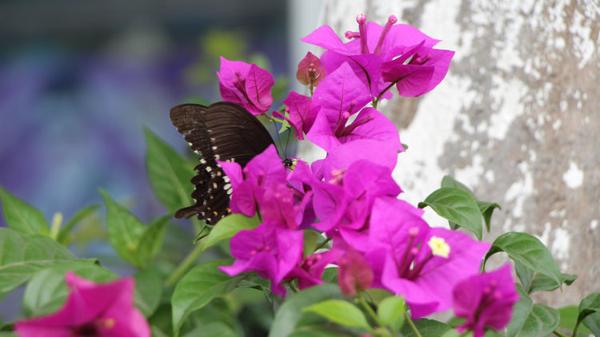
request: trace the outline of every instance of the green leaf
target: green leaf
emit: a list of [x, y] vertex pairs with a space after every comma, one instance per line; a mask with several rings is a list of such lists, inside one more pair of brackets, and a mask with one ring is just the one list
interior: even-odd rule
[[69, 235], [75, 226], [87, 218], [95, 214], [96, 211], [99, 207], [99, 205], [91, 205], [86, 207], [85, 207], [76, 212], [74, 216], [61, 228], [57, 237], [57, 241], [64, 244], [67, 240]]
[[[600, 293], [592, 293], [584, 298], [579, 305], [579, 310], [577, 319], [576, 323], [576, 327], [585, 319], [589, 316], [596, 314], [600, 314]], [[589, 329], [594, 330], [593, 327]], [[595, 324], [589, 324], [593, 326]]]
[[[452, 329], [447, 331], [441, 336], [444, 337], [472, 337], [473, 335], [473, 333], [468, 331], [466, 335], [459, 334], [457, 330], [453, 329]], [[490, 330], [488, 330], [484, 336], [485, 337], [490, 337], [490, 333], [489, 335]]]
[[223, 261], [215, 261], [199, 265], [190, 270], [177, 284], [175, 288], [171, 299], [174, 334], [178, 337], [180, 328], [186, 319], [192, 312], [200, 309], [206, 305], [216, 297], [227, 293], [233, 289], [239, 281], [240, 277], [232, 278], [217, 269], [219, 266], [223, 265]]
[[[582, 331], [582, 332], [586, 330], [585, 327], [586, 328], [590, 330], [593, 335], [597, 337], [600, 337], [600, 313], [595, 313], [586, 317], [583, 321], [585, 328], [578, 328], [580, 329], [577, 331]], [[578, 335], [579, 337], [579, 332]]]
[[[423, 337], [440, 337], [450, 330], [452, 330], [450, 326], [444, 323], [435, 320], [429, 319], [421, 319], [413, 322]], [[402, 336], [407, 337], [417, 337], [409, 325], [410, 324], [404, 324], [401, 330]]]
[[40, 234], [47, 235], [49, 232], [49, 225], [42, 212], [13, 195], [4, 189], [0, 187], [0, 199], [5, 220], [9, 228], [25, 234]]
[[0, 337], [18, 337], [15, 333], [11, 332], [0, 332]]
[[251, 218], [238, 214], [231, 214], [219, 221], [213, 228], [207, 237], [200, 242], [206, 249], [232, 237], [240, 231], [243, 230], [256, 228], [259, 224], [259, 220], [257, 216]]
[[147, 265], [160, 251], [164, 242], [166, 230], [166, 226], [168, 222], [169, 217], [161, 217], [150, 224], [145, 230], [139, 241], [138, 252], [139, 259], [143, 265]]
[[279, 309], [276, 314], [269, 333], [269, 337], [288, 337], [296, 330], [303, 315], [303, 309], [315, 303], [328, 299], [338, 299], [342, 297], [338, 285], [326, 284], [314, 287], [290, 295]]
[[548, 250], [540, 240], [530, 234], [518, 232], [510, 232], [501, 235], [494, 240], [492, 247], [485, 257], [485, 261], [494, 254], [502, 251], [506, 253], [511, 259], [534, 272], [547, 276], [550, 280], [553, 286], [559, 287], [562, 283], [563, 276]]
[[481, 201], [478, 201], [478, 206], [482, 215], [483, 216], [487, 232], [490, 232], [491, 228], [491, 220], [493, 213], [495, 209], [501, 209], [501, 206], [497, 203]]
[[28, 283], [23, 298], [23, 306], [25, 311], [28, 316], [39, 316], [48, 314], [57, 310], [63, 305], [68, 293], [68, 289], [65, 280], [65, 274], [70, 271], [83, 278], [96, 282], [107, 282], [116, 279], [118, 276], [109, 270], [91, 262], [76, 261], [65, 262], [40, 271], [35, 274]]
[[152, 336], [155, 337], [169, 337], [169, 335], [164, 332], [158, 327], [154, 325], [151, 326]]
[[551, 291], [559, 288], [562, 284], [571, 285], [576, 279], [576, 275], [561, 273], [561, 284], [556, 284], [555, 280], [543, 274], [537, 273], [518, 262], [515, 262], [515, 269], [522, 286], [528, 294], [538, 291]]
[[471, 193], [455, 187], [442, 187], [429, 195], [423, 202], [419, 203], [419, 207], [422, 208], [429, 205], [437, 214], [455, 224], [473, 233], [480, 240], [482, 236], [482, 217], [477, 202]]
[[140, 220], [127, 209], [117, 203], [104, 191], [100, 191], [105, 203], [107, 214], [106, 218], [109, 240], [115, 250], [120, 257], [137, 267], [143, 267], [143, 262], [138, 253], [138, 247], [140, 240], [146, 231], [146, 226], [144, 226]]
[[217, 322], [211, 322], [207, 324], [204, 324], [185, 334], [184, 337], [236, 337], [239, 335], [229, 326], [223, 322], [215, 321]]
[[330, 300], [326, 300], [312, 305], [304, 309], [305, 312], [311, 312], [319, 315], [337, 324], [348, 327], [355, 328], [370, 329], [370, 326], [361, 310], [353, 304], [343, 300], [332, 299]]
[[289, 335], [289, 337], [335, 337], [352, 336], [356, 336], [354, 334], [348, 333], [343, 332], [345, 331], [336, 330], [332, 329], [332, 327], [324, 325], [309, 325], [305, 326], [301, 326]]
[[145, 164], [152, 189], [160, 202], [172, 213], [181, 208], [192, 204], [191, 195], [194, 186], [189, 182], [194, 175], [193, 166], [169, 145], [147, 128], [145, 134], [147, 147]]
[[444, 176], [441, 183], [441, 187], [450, 187], [457, 188], [470, 193], [472, 194], [472, 191], [465, 185], [454, 178], [454, 177], [446, 175], [447, 176]]
[[[559, 327], [560, 331], [569, 336], [576, 324], [579, 311], [578, 306], [570, 305], [559, 309], [560, 319]], [[591, 334], [590, 330], [586, 327], [580, 325], [577, 333], [577, 337], [586, 337]], [[593, 315], [587, 317], [591, 319]]]
[[155, 311], [160, 303], [163, 288], [162, 287], [162, 281], [160, 275], [155, 270], [146, 270], [135, 274], [135, 304], [146, 317], [150, 317]]
[[[450, 176], [444, 176], [441, 185], [443, 187], [452, 187], [457, 188], [469, 193], [477, 202], [480, 212], [483, 216], [487, 231], [490, 232], [491, 222], [491, 218], [495, 209], [501, 209], [501, 207], [498, 203], [482, 201], [477, 200], [477, 199], [471, 190], [465, 185]], [[451, 224], [451, 228], [454, 224]]]
[[530, 298], [526, 294], [521, 294], [521, 298], [514, 308], [511, 322], [507, 328], [507, 337], [534, 337], [549, 336], [558, 327], [560, 319], [559, 312], [555, 309], [539, 304], [534, 304]]
[[406, 303], [402, 297], [395, 296], [391, 296], [384, 299], [378, 306], [377, 314], [380, 322], [385, 325], [390, 327], [396, 334], [400, 329], [404, 322], [404, 315], [406, 311]]
[[1, 249], [0, 260], [0, 295], [4, 294], [30, 279], [37, 271], [64, 262], [76, 259], [66, 248], [55, 241], [47, 237], [38, 235], [24, 235], [16, 231], [5, 228], [0, 228], [0, 245]]

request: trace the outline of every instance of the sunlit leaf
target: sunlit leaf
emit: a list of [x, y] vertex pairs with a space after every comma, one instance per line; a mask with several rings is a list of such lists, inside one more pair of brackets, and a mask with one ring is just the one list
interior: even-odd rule
[[406, 303], [402, 297], [395, 296], [391, 296], [386, 298], [381, 302], [379, 303], [377, 312], [380, 322], [392, 328], [393, 331], [395, 332], [399, 331], [402, 326], [404, 322], [404, 315], [406, 312]]
[[40, 234], [47, 235], [49, 231], [49, 225], [42, 212], [13, 195], [4, 189], [0, 187], [0, 202], [1, 200], [4, 218], [9, 228], [27, 234]]
[[259, 220], [256, 216], [251, 218], [238, 214], [231, 214], [226, 217], [221, 219], [212, 229], [208, 236], [199, 243], [206, 249], [232, 237], [240, 231], [243, 230], [256, 228], [259, 224]]
[[74, 216], [61, 228], [57, 237], [57, 241], [62, 243], [66, 242], [69, 235], [74, 227], [89, 217], [93, 216], [96, 212], [100, 205], [90, 205], [83, 208], [76, 212]]
[[2, 249], [0, 256], [0, 295], [4, 294], [27, 281], [38, 271], [54, 265], [69, 261], [73, 261], [75, 258], [66, 248], [55, 241], [47, 237], [38, 235], [25, 235], [13, 230], [5, 228], [0, 228], [0, 246]]
[[305, 312], [311, 312], [321, 316], [332, 322], [343, 326], [355, 328], [369, 329], [370, 326], [361, 310], [353, 304], [344, 300], [330, 299], [312, 305], [304, 309]]

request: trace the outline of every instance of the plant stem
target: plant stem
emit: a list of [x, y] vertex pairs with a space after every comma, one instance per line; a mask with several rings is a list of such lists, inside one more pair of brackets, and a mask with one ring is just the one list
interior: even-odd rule
[[50, 233], [50, 237], [55, 240], [57, 240], [60, 232], [61, 226], [63, 221], [63, 217], [62, 213], [55, 213], [52, 219], [51, 224]]
[[408, 323], [410, 327], [414, 333], [417, 337], [423, 337], [410, 317], [408, 313], [405, 313], [405, 319]]
[[[575, 325], [572, 332], [572, 337], [577, 337], [577, 333], [580, 322], [579, 320], [578, 320]], [[555, 333], [557, 332], [555, 331], [554, 331]]]
[[[567, 337], [566, 335], [556, 330], [553, 331], [553, 332], [556, 336], [561, 337]], [[575, 337], [575, 335], [572, 336]]]
[[372, 101], [373, 108], [377, 108], [378, 103], [381, 99], [384, 94], [398, 82], [396, 81], [397, 82], [392, 82], [378, 94], [378, 96]]
[[382, 326], [380, 322], [379, 323], [379, 319], [371, 307], [365, 300], [362, 294], [359, 294], [357, 297], [359, 303], [365, 310], [371, 319], [380, 327]]
[[324, 247], [331, 241], [331, 238], [328, 238], [325, 240], [315, 248], [314, 252], [315, 252]]
[[206, 248], [203, 242], [205, 242], [201, 239], [194, 248], [177, 267], [167, 280], [164, 282], [167, 287], [173, 286], [189, 269], [194, 263], [200, 255], [204, 252]]

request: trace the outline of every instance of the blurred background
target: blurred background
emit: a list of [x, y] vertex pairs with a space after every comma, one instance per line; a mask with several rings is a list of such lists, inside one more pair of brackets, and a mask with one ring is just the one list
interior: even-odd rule
[[147, 183], [144, 166], [144, 145], [143, 128], [148, 127], [182, 151], [185, 145], [168, 120], [168, 110], [176, 104], [197, 100], [212, 101], [218, 99], [218, 88], [215, 75], [220, 55], [235, 59], [248, 59], [267, 67], [277, 75], [284, 75], [288, 67], [287, 6], [284, 1], [271, 0], [245, 1], [241, 0], [203, 1], [96, 1], [84, 2], [72, 0], [2, 0], [0, 4], [0, 185], [43, 210], [49, 216], [59, 211], [69, 215], [82, 206], [99, 201], [97, 189], [102, 186], [118, 199], [131, 198], [132, 205], [144, 219], [160, 212]]
[[[145, 221], [164, 212], [149, 189], [145, 172], [143, 127], [148, 127], [183, 153], [187, 146], [168, 121], [168, 109], [178, 103], [219, 99], [215, 74], [219, 56], [249, 60], [271, 70], [285, 88], [297, 62], [309, 48], [298, 39], [321, 23], [329, 23], [339, 32], [356, 29], [354, 18], [360, 11], [382, 24], [391, 13], [441, 41], [440, 48], [457, 50], [448, 77], [436, 90], [422, 98], [394, 100], [382, 108], [397, 124], [410, 151], [401, 155], [395, 175], [409, 200], [417, 203], [437, 187], [444, 174], [452, 174], [472, 188], [480, 198], [499, 202], [504, 208], [494, 217], [494, 232], [485, 238], [491, 240], [499, 231], [524, 230], [537, 235], [547, 244], [566, 272], [580, 275], [574, 286], [546, 301], [571, 304], [586, 293], [600, 290], [597, 280], [600, 275], [600, 169], [600, 110], [600, 37], [600, 6], [598, 0], [538, 0], [493, 2], [473, 0], [293, 0], [147, 1], [0, 0], [0, 185], [52, 216], [53, 212], [63, 212], [67, 218], [83, 206], [100, 202], [99, 186], [130, 206]], [[316, 155], [314, 149], [300, 148], [308, 156]], [[428, 213], [431, 223], [440, 222]]]
[[[68, 220], [78, 209], [91, 204], [102, 204], [98, 189], [106, 189], [115, 199], [128, 205], [144, 222], [165, 213], [150, 189], [144, 165], [145, 146], [143, 129], [149, 128], [181, 152], [187, 151], [187, 145], [171, 125], [167, 113], [172, 106], [186, 102], [211, 102], [219, 99], [216, 77], [220, 56], [256, 63], [269, 70], [278, 78], [278, 88], [286, 89], [290, 55], [288, 2], [278, 0], [240, 0], [196, 1], [188, 0], [152, 1], [0, 0], [0, 186], [43, 211], [48, 219], [60, 211]], [[84, 245], [73, 247], [79, 256], [97, 256], [106, 265], [126, 273], [105, 240], [104, 226], [93, 218], [78, 230], [76, 242]], [[18, 292], [0, 301], [0, 320], [10, 320], [18, 314]], [[186, 235], [178, 241], [187, 243], [170, 251], [174, 254], [185, 254], [193, 245], [185, 231], [188, 224], [169, 236]]]

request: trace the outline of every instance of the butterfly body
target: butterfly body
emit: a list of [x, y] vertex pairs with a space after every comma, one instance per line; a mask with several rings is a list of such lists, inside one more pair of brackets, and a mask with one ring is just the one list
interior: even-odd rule
[[220, 167], [217, 161], [235, 161], [243, 167], [255, 156], [263, 151], [270, 145], [274, 143], [269, 133], [259, 120], [238, 104], [219, 102], [208, 106], [196, 104], [184, 104], [176, 106], [170, 110], [170, 117], [173, 124], [184, 137], [194, 152], [200, 155], [199, 163], [195, 168], [197, 175], [193, 177], [191, 181], [195, 188], [192, 195], [195, 204], [181, 209], [176, 212], [175, 216], [179, 218], [196, 215], [211, 225], [215, 224], [223, 217], [230, 213], [229, 204], [229, 196], [231, 192], [231, 186], [229, 180]]

